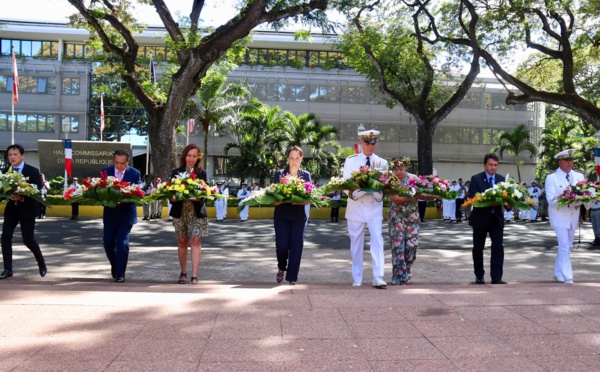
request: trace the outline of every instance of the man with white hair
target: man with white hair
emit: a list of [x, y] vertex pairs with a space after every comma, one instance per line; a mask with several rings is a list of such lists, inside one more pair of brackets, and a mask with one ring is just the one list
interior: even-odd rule
[[547, 175], [545, 183], [545, 187], [548, 204], [548, 211], [551, 225], [554, 229], [557, 237], [558, 247], [554, 269], [554, 278], [557, 282], [570, 284], [574, 283], [570, 255], [574, 239], [575, 232], [579, 222], [580, 211], [573, 204], [558, 209], [558, 200], [572, 186], [585, 179], [582, 173], [573, 170], [573, 159], [574, 149], [569, 149], [560, 152], [554, 156], [558, 163], [559, 168], [554, 172]]

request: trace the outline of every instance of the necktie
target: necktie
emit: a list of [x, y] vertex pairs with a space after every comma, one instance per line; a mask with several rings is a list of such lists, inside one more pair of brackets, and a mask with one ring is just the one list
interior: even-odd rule
[[492, 176], [489, 177], [489, 182], [490, 186], [494, 186], [494, 182], [493, 182], [494, 180]]
[[568, 185], [572, 184], [570, 182], [570, 175], [568, 174], [566, 174], [566, 178], [568, 183], [570, 184]]
[[370, 165], [370, 157], [367, 156], [366, 159], [366, 166], [370, 167], [371, 163]]

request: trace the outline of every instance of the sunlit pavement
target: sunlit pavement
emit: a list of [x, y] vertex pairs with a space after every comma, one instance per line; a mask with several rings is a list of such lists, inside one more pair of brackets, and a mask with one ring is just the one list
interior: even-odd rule
[[[505, 253], [504, 278], [509, 285], [474, 285], [471, 256], [471, 229], [467, 223], [428, 221], [421, 226], [421, 238], [412, 285], [379, 290], [371, 287], [368, 243], [365, 251], [364, 286], [352, 288], [346, 224], [315, 220], [308, 225], [299, 282], [296, 286], [275, 283], [276, 266], [272, 221], [262, 220], [213, 222], [203, 243], [200, 284], [175, 285], [179, 271], [173, 227], [166, 219], [142, 221], [134, 227], [126, 284], [113, 283], [102, 245], [101, 219], [72, 221], [56, 217], [38, 221], [36, 236], [47, 259], [48, 276], [39, 278], [34, 258], [22, 244], [19, 230], [15, 236], [14, 277], [0, 281], [0, 370], [130, 370], [314, 371], [321, 370], [396, 371], [400, 370], [447, 371], [549, 371], [554, 370], [597, 371], [600, 364], [600, 250], [586, 244], [593, 239], [590, 222], [582, 224], [579, 248], [572, 252], [575, 285], [558, 284], [551, 279], [557, 242], [548, 223], [509, 223], [505, 230]], [[386, 278], [389, 282], [391, 268], [389, 247], [386, 240]], [[484, 255], [489, 263], [489, 248]]]

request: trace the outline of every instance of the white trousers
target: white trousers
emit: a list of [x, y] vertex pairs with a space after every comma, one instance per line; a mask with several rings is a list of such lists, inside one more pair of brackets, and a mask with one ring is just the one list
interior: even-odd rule
[[449, 212], [448, 200], [442, 200], [442, 205], [443, 219], [448, 219], [450, 215]]
[[531, 208], [529, 212], [529, 217], [531, 221], [532, 221], [536, 220], [537, 216], [537, 210], [533, 208]]
[[308, 205], [305, 205], [305, 211], [307, 219], [308, 221], [310, 218], [310, 209], [311, 205], [310, 204], [306, 204]]
[[382, 233], [382, 221], [379, 217], [366, 222], [347, 220], [349, 235], [351, 241], [352, 275], [354, 282], [361, 283], [363, 278], [363, 262], [364, 240], [364, 234], [365, 226], [368, 226], [370, 237], [370, 251], [372, 259], [373, 273], [373, 278], [383, 278], [384, 274], [384, 254], [383, 250], [384, 244]]
[[448, 211], [448, 218], [452, 220], [456, 220], [456, 200], [449, 200], [447, 201]]
[[215, 202], [216, 212], [216, 216], [217, 220], [221, 220], [225, 218], [226, 214], [226, 199], [216, 199]]
[[511, 221], [513, 213], [512, 210], [508, 211], [509, 210], [505, 211], [505, 221]]
[[247, 220], [249, 216], [249, 206], [245, 206], [245, 208], [239, 213], [241, 221], [242, 220]]
[[566, 281], [574, 279], [570, 259], [570, 254], [574, 239], [575, 229], [570, 229], [559, 227], [554, 227], [558, 243], [558, 249], [555, 262], [554, 272], [554, 276], [558, 278], [562, 278]]

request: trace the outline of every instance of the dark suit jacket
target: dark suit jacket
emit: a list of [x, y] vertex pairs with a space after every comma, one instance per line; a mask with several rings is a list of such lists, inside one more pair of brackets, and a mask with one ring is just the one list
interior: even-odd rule
[[[20, 202], [15, 202], [11, 200], [8, 200], [5, 210], [5, 215], [11, 213], [20, 212], [22, 217], [31, 218], [35, 218], [40, 215], [41, 211], [39, 203], [33, 199], [25, 197], [24, 201]], [[25, 163], [22, 172], [21, 172], [23, 176], [28, 177], [29, 184], [37, 185], [39, 191], [42, 187], [42, 181], [41, 174], [38, 169]], [[4, 173], [8, 172], [9, 166], [3, 170]]]
[[[207, 217], [207, 214], [205, 204], [205, 198], [200, 200], [192, 201], [194, 206], [195, 214], [197, 218], [203, 218]], [[183, 201], [172, 202], [171, 209], [169, 213], [170, 216], [176, 218], [180, 218], [182, 213], [183, 207]], [[195, 172], [197, 177], [207, 182], [207, 174], [205, 170], [201, 169], [196, 169]], [[186, 167], [181, 167], [174, 170], [171, 175], [171, 179], [176, 177], [180, 173], [186, 172]]]
[[[137, 209], [135, 203], [123, 203], [114, 208], [104, 207], [104, 213], [105, 221], [114, 221], [115, 223], [122, 222], [127, 222], [131, 224], [137, 223]], [[141, 175], [139, 171], [133, 167], [127, 166], [122, 180], [128, 182], [131, 184], [141, 184]], [[115, 167], [110, 165], [109, 167], [102, 169], [101, 173], [105, 171], [107, 172], [107, 176], [116, 176]]]
[[[301, 221], [307, 219], [306, 213], [305, 206], [301, 205], [294, 205], [290, 203], [285, 203], [279, 205], [275, 207], [274, 214], [274, 219], [278, 219], [290, 221]], [[280, 177], [289, 174], [289, 168], [286, 167], [285, 169], [278, 170], [275, 174], [273, 178], [273, 183], [280, 183]], [[311, 181], [311, 176], [309, 172], [299, 169], [298, 172], [298, 177], [302, 179], [306, 182]]]
[[[475, 228], [480, 228], [484, 229], [488, 227], [491, 219], [497, 219], [501, 226], [504, 227], [504, 214], [501, 206], [493, 206], [495, 207], [477, 208], [473, 208], [469, 222], [470, 225]], [[491, 187], [492, 187], [489, 183], [485, 172], [482, 172], [472, 176], [469, 191], [469, 198], [474, 197], [477, 192], [483, 192]], [[505, 181], [504, 176], [496, 173], [494, 176], [494, 182], [497, 183]]]

